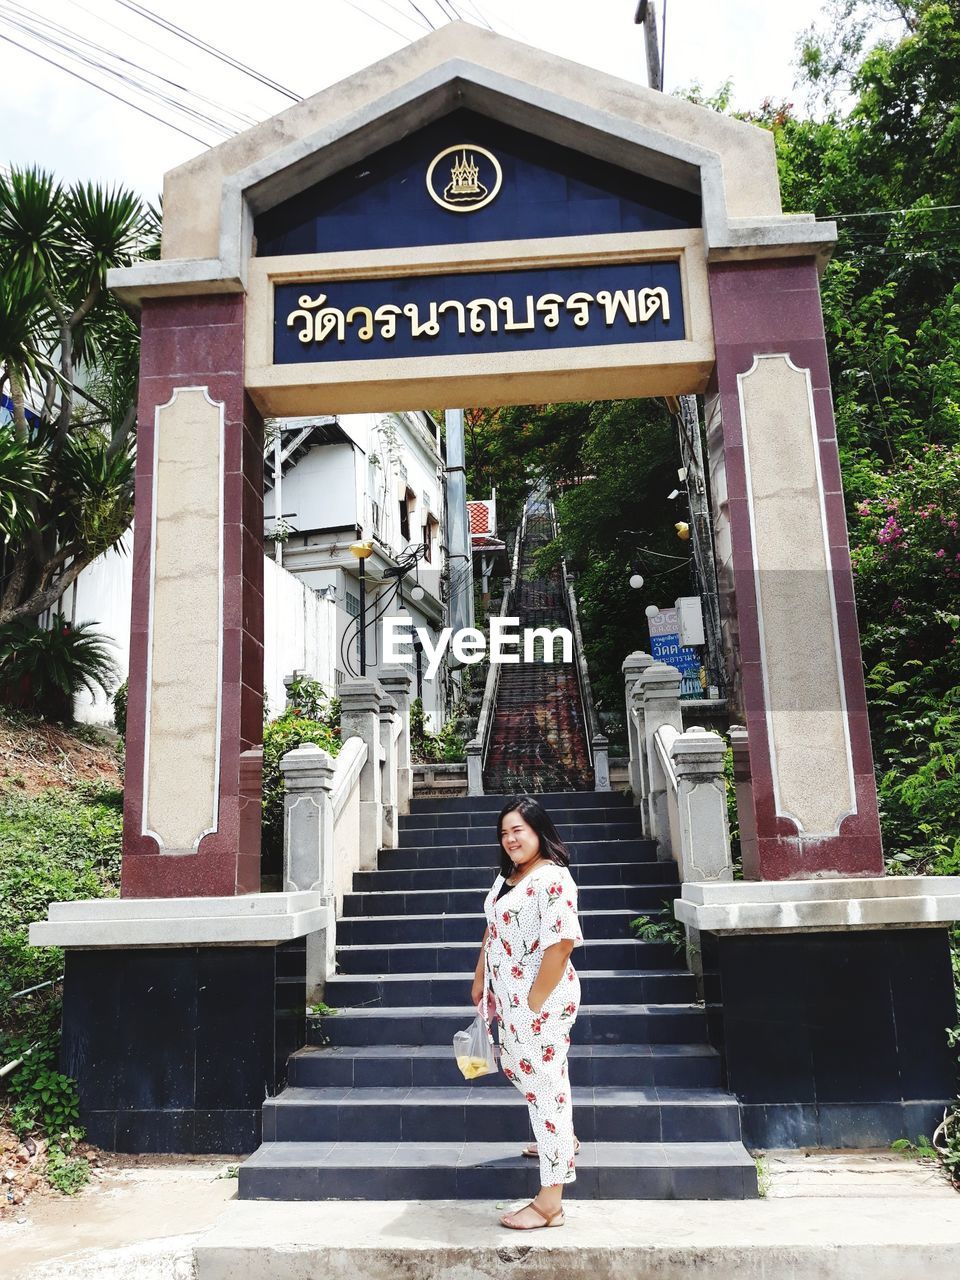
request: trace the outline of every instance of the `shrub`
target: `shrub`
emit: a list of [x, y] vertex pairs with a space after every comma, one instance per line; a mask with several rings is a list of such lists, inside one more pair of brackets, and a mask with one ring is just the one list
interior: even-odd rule
[[411, 758], [417, 763], [453, 763], [462, 762], [466, 759], [464, 738], [457, 732], [457, 719], [448, 720], [435, 735], [426, 729], [424, 712], [422, 700], [418, 698], [412, 701], [410, 709]]
[[84, 688], [93, 695], [99, 688], [108, 696], [117, 681], [118, 669], [107, 647], [112, 642], [93, 629], [96, 624], [89, 622], [74, 624], [58, 613], [49, 629], [40, 626], [33, 619], [19, 619], [0, 628], [0, 693], [5, 701], [32, 709], [49, 720], [72, 722], [74, 696]]
[[310, 687], [291, 690], [291, 708], [265, 726], [263, 744], [262, 835], [262, 859], [265, 867], [273, 871], [282, 867], [284, 793], [285, 789], [280, 763], [282, 756], [302, 743], [313, 742], [335, 756], [340, 750], [339, 701], [326, 696], [317, 681], [302, 682]]
[[128, 692], [128, 680], [124, 679], [114, 692], [112, 700], [114, 726], [121, 739], [125, 739], [127, 718]]

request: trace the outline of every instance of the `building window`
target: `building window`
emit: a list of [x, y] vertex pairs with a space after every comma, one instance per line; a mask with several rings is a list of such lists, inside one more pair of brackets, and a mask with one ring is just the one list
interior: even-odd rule
[[360, 600], [358, 595], [355, 595], [348, 590], [345, 590], [345, 609], [347, 614], [352, 618], [358, 617], [360, 612]]
[[381, 509], [380, 504], [375, 501], [371, 500], [371, 510], [373, 531], [376, 536], [380, 536], [382, 532], [381, 525]]
[[410, 530], [409, 509], [406, 496], [399, 502], [400, 528], [401, 537], [407, 541], [410, 539]]

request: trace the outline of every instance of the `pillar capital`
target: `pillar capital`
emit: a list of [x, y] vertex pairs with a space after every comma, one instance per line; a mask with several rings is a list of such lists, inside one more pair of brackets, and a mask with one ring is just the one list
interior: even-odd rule
[[637, 650], [627, 655], [621, 666], [628, 690], [632, 685], [643, 673], [649, 666], [653, 665], [655, 661], [651, 655], [645, 651]]
[[725, 743], [719, 734], [701, 727], [692, 727], [675, 739], [670, 749], [670, 756], [673, 761], [678, 778], [688, 778], [692, 779], [722, 774], [725, 749]]
[[279, 762], [287, 791], [307, 791], [321, 788], [328, 791], [332, 789], [335, 767], [333, 759], [328, 752], [316, 744], [304, 742], [285, 754]]
[[340, 699], [342, 714], [361, 714], [367, 712], [378, 712], [385, 692], [378, 681], [367, 677], [347, 679], [339, 686], [338, 695]]
[[411, 673], [406, 668], [399, 666], [379, 667], [378, 677], [379, 682], [386, 692], [397, 698], [409, 696], [412, 683]]

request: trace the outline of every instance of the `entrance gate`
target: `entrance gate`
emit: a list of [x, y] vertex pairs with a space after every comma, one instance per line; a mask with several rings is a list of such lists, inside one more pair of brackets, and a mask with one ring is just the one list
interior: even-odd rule
[[262, 717], [262, 416], [693, 393], [705, 395], [717, 549], [733, 711], [746, 727], [750, 768], [739, 768], [745, 873], [763, 880], [882, 871], [877, 806], [818, 283], [834, 234], [833, 225], [781, 213], [772, 137], [762, 130], [558, 60], [463, 24], [455, 24], [166, 175], [162, 260], [114, 273], [113, 288], [142, 307], [142, 360], [123, 882], [123, 896], [232, 895], [259, 890], [257, 778], [242, 754], [259, 742]]

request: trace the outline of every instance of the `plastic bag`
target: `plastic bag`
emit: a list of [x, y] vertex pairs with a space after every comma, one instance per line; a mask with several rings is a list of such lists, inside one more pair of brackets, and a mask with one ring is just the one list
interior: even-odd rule
[[456, 1033], [453, 1040], [454, 1051], [458, 1067], [465, 1078], [470, 1080], [498, 1070], [492, 1039], [485, 1021], [479, 1012], [468, 1028]]

